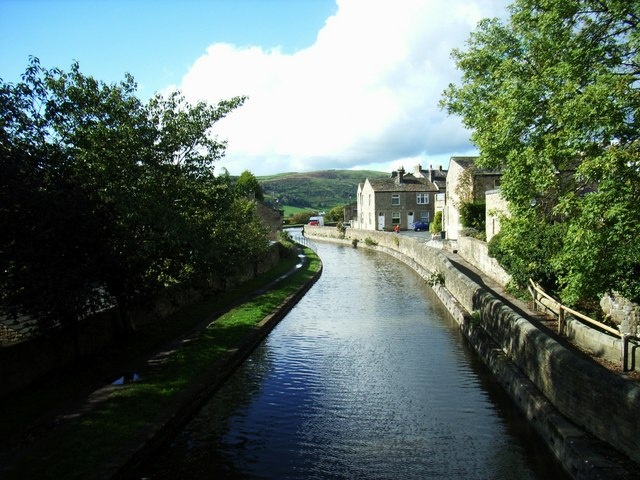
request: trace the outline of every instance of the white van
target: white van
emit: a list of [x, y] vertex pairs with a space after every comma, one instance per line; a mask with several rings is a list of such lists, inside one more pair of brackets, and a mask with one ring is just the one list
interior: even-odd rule
[[324, 226], [324, 217], [322, 216], [310, 216], [308, 225]]

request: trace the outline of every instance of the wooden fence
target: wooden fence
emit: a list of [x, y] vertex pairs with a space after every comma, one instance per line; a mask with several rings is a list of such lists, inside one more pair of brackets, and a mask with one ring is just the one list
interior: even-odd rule
[[563, 335], [565, 328], [567, 314], [598, 329], [621, 339], [621, 362], [623, 371], [628, 371], [629, 355], [629, 346], [630, 340], [640, 340], [636, 337], [628, 334], [623, 334], [617, 329], [589, 317], [562, 304], [545, 292], [540, 286], [530, 279], [529, 290], [532, 296], [534, 304], [534, 308], [541, 306], [555, 314], [558, 319], [558, 334]]

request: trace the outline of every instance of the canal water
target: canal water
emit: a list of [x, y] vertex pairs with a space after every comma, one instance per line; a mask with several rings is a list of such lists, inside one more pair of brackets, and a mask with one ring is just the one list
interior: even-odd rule
[[423, 280], [408, 267], [383, 253], [319, 242], [317, 250], [325, 268], [320, 279], [183, 431], [142, 472], [137, 478], [158, 479], [195, 478], [272, 479], [565, 479], [562, 469], [467, 346], [456, 325]]

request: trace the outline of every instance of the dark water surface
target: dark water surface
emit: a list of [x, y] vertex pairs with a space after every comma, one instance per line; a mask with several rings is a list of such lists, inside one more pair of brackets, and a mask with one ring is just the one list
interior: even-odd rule
[[386, 255], [359, 249], [322, 243], [317, 248], [325, 269], [319, 281], [174, 441], [145, 468], [139, 478], [160, 479], [193, 478], [338, 479], [542, 479], [565, 478], [560, 467], [467, 346], [456, 326], [421, 278], [403, 264]]

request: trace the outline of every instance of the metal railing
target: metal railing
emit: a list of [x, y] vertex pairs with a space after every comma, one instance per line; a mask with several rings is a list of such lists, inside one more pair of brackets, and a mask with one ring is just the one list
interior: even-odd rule
[[317, 245], [302, 235], [300, 234], [293, 234], [292, 236], [291, 234], [291, 239], [296, 243], [306, 247], [309, 248], [315, 252], [317, 252]]

